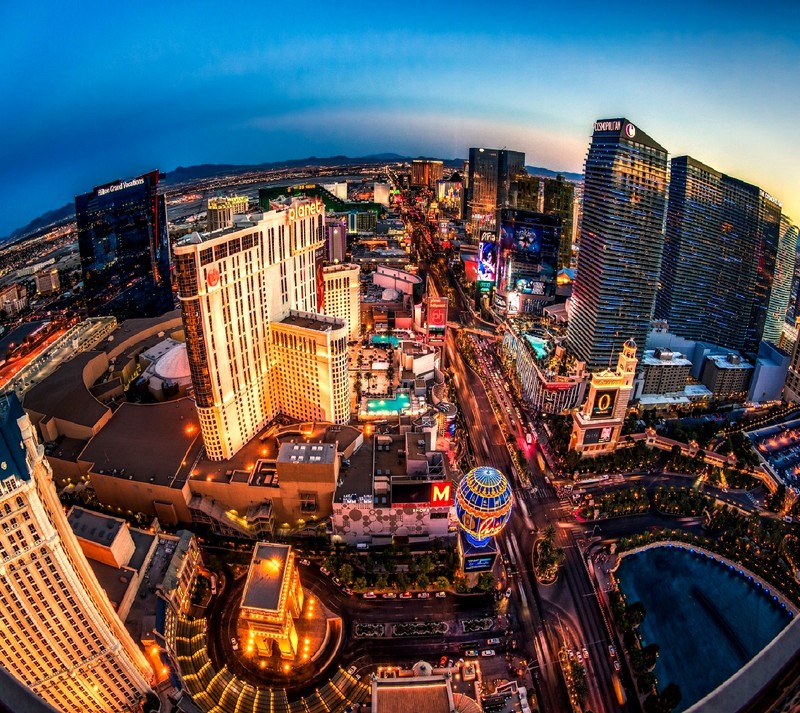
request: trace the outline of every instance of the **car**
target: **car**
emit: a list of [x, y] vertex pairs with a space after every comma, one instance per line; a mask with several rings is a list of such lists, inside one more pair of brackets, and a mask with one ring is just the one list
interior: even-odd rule
[[372, 591], [367, 591], [369, 592], [366, 592], [362, 595], [364, 599], [374, 599], [376, 598], [376, 594]]
[[382, 598], [387, 599], [395, 599], [397, 598], [397, 594], [393, 592], [389, 592], [382, 594]]
[[344, 593], [348, 595], [352, 595], [353, 594], [353, 590], [349, 587], [345, 586], [342, 588]]
[[332, 581], [338, 586], [341, 586], [341, 582], [336, 576], [332, 577]]
[[499, 643], [501, 643], [499, 638], [491, 638], [487, 640], [487, 646], [496, 646], [501, 644]]
[[613, 645], [609, 645], [608, 648], [609, 654], [613, 657], [617, 656], [616, 655], [616, 651], [614, 646]]
[[238, 649], [238, 642], [236, 638], [232, 636], [231, 641], [232, 647], [234, 651]]
[[614, 668], [616, 671], [620, 671], [621, 665], [620, 667], [620, 663], [618, 659], [615, 659], [614, 662]]
[[584, 658], [587, 660], [589, 659], [589, 655], [588, 651], [586, 647], [585, 648], [584, 646], [582, 650]]
[[436, 598], [445, 598], [446, 596], [446, 592], [442, 591], [440, 591], [435, 594]]
[[409, 592], [404, 592], [399, 595], [399, 597], [402, 599], [408, 599], [412, 598], [412, 594]]
[[430, 596], [428, 592], [420, 592], [418, 593], [417, 594], [417, 598], [420, 599], [426, 599]]
[[506, 591], [505, 593], [505, 597], [508, 598], [510, 598], [512, 593], [512, 590], [510, 586]]
[[483, 657], [492, 657], [496, 655], [496, 652], [492, 649], [489, 649], [481, 651], [480, 655]]
[[444, 655], [440, 658], [439, 663], [439, 667], [441, 667], [442, 668], [446, 666], [447, 660], [448, 660], [446, 655]]
[[326, 568], [321, 566], [319, 571], [326, 575], [330, 575], [330, 572]]
[[793, 520], [792, 516], [788, 515], [787, 515], [783, 517], [783, 520], [788, 523], [792, 523], [793, 521]]
[[465, 656], [469, 658], [470, 657], [477, 657], [478, 655], [478, 651], [474, 649], [470, 649], [465, 651]]
[[306, 566], [310, 565], [310, 561], [309, 560], [304, 558], [299, 561], [299, 564]]
[[454, 663], [453, 659], [448, 659], [447, 664], [447, 668], [453, 668], [454, 664]]
[[352, 675], [356, 672], [357, 668], [357, 666], [356, 665], [352, 665], [348, 668], [347, 673], [351, 675]]
[[574, 651], [573, 653], [572, 649], [568, 649], [567, 652], [567, 657], [571, 659], [574, 655]]
[[583, 662], [583, 658], [582, 654], [579, 649], [576, 653], [576, 658], [578, 662], [578, 663], [582, 664]]

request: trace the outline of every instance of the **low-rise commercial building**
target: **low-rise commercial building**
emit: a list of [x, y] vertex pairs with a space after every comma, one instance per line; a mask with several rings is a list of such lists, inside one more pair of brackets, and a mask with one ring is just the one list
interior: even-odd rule
[[682, 392], [688, 381], [692, 366], [691, 361], [681, 354], [667, 349], [646, 350], [642, 357], [641, 363], [643, 382], [641, 395], [674, 393]]
[[735, 352], [730, 352], [726, 354], [714, 354], [706, 356], [701, 381], [712, 393], [715, 399], [738, 400], [744, 401], [747, 397], [748, 390], [754, 367]]

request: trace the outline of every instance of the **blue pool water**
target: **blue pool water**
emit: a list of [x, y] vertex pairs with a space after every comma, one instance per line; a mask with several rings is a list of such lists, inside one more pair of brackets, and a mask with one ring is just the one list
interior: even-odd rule
[[547, 344], [548, 344], [547, 340], [528, 334], [524, 335], [528, 342], [533, 348], [538, 359], [544, 358], [548, 354]]
[[380, 345], [389, 344], [394, 348], [398, 347], [400, 340], [398, 337], [391, 335], [373, 335], [371, 338], [371, 343], [375, 345]]
[[732, 675], [761, 650], [791, 621], [788, 611], [752, 582], [727, 565], [681, 548], [657, 547], [623, 558], [616, 574], [628, 604], [641, 600], [647, 613], [640, 629], [644, 644], [655, 643], [661, 648], [655, 671], [661, 691], [671, 681], [680, 685], [682, 699], [675, 713], [685, 710]]
[[367, 399], [367, 413], [379, 415], [396, 415], [403, 409], [407, 408], [410, 404], [410, 398], [408, 394], [399, 394], [392, 398], [380, 399]]

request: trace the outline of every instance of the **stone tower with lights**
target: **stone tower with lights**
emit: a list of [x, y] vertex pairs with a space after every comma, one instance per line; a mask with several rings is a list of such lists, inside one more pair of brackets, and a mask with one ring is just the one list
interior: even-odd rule
[[586, 458], [613, 452], [618, 444], [631, 395], [638, 362], [636, 357], [637, 345], [631, 338], [625, 342], [618, 358], [616, 371], [604, 370], [592, 374], [587, 398], [582, 408], [573, 414], [573, 427], [570, 442], [570, 450], [574, 450]]

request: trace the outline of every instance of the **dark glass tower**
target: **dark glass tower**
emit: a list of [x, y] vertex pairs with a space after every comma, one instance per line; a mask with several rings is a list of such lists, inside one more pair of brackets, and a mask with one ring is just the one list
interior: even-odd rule
[[596, 121], [585, 167], [583, 210], [580, 249], [568, 331], [568, 344], [576, 357], [586, 362], [589, 369], [608, 368], [626, 340], [632, 339], [639, 344], [645, 344], [653, 311], [663, 249], [668, 177], [667, 150], [626, 119]]
[[718, 172], [690, 157], [673, 158], [669, 197], [666, 239], [661, 274], [661, 287], [657, 298], [656, 317], [667, 320], [671, 331], [685, 338], [706, 341], [754, 355], [763, 336], [776, 342], [782, 325], [767, 320], [768, 312], [780, 312], [778, 301], [788, 302], [788, 290], [781, 281], [777, 292], [773, 296], [773, 286], [777, 270], [780, 277], [794, 268], [785, 264], [790, 257], [786, 249], [778, 256], [781, 210], [777, 202], [757, 187]]
[[548, 179], [544, 181], [543, 211], [548, 214], [557, 215], [560, 219], [562, 224], [561, 241], [559, 252], [559, 268], [569, 268], [571, 263], [572, 241], [572, 229], [574, 206], [574, 188], [573, 184], [565, 180], [563, 176], [559, 175], [554, 179]]
[[491, 216], [497, 208], [515, 205], [516, 183], [517, 177], [525, 174], [525, 156], [524, 152], [479, 148], [470, 148], [469, 153], [468, 194], [467, 200], [468, 218], [475, 216]]
[[77, 196], [75, 200], [79, 248], [83, 278], [86, 309], [88, 316], [112, 315], [121, 321], [128, 318], [157, 316], [174, 308], [170, 274], [170, 256], [165, 199], [157, 194], [158, 170], [141, 176], [96, 187], [92, 192]]
[[688, 156], [672, 159], [667, 215], [666, 232], [659, 291], [657, 296], [655, 314], [656, 318], [668, 321], [671, 330], [688, 339], [705, 341], [709, 328], [708, 303], [716, 289], [718, 281], [727, 277], [719, 274], [719, 255], [717, 244], [721, 224], [722, 194], [722, 174]]

